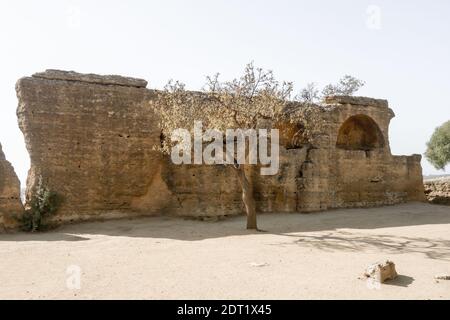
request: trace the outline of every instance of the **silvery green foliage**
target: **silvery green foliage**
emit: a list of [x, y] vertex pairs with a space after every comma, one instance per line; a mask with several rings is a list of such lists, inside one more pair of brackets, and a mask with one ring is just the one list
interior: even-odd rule
[[337, 95], [352, 95], [358, 91], [359, 89], [365, 85], [365, 82], [354, 77], [346, 74], [343, 78], [341, 78], [337, 84], [330, 84], [324, 87], [322, 91], [322, 97]]
[[342, 78], [341, 78], [337, 84], [328, 84], [323, 88], [320, 94], [317, 84], [313, 83], [308, 83], [305, 88], [301, 89], [299, 94], [295, 96], [294, 100], [307, 104], [311, 104], [318, 103], [326, 97], [328, 96], [341, 95], [352, 95], [358, 91], [365, 83], [361, 80], [349, 75], [346, 75]]
[[31, 208], [25, 213], [22, 219], [22, 228], [26, 231], [30, 231], [34, 232], [40, 229], [42, 225], [42, 219], [47, 216], [54, 214], [57, 210], [60, 203], [60, 199], [58, 195], [54, 192], [44, 185], [43, 180], [41, 175], [39, 178], [30, 202]]
[[308, 83], [306, 87], [301, 90], [298, 96], [295, 97], [295, 100], [305, 103], [310, 104], [317, 102], [320, 98], [319, 91], [315, 83]]
[[[285, 81], [281, 82], [275, 79], [272, 71], [256, 67], [250, 62], [246, 67], [241, 77], [228, 81], [221, 81], [218, 74], [208, 77], [202, 92], [186, 91], [183, 83], [171, 81], [167, 84], [164, 91], [159, 92], [157, 102], [151, 102], [161, 117], [160, 125], [163, 132], [162, 151], [168, 154], [171, 146], [170, 136], [172, 132], [178, 128], [193, 128], [193, 121], [202, 121], [204, 129], [215, 129], [223, 132], [227, 129], [254, 129], [262, 119], [275, 123], [285, 116], [286, 105], [290, 101], [293, 88], [292, 82]], [[305, 106], [297, 108], [296, 113], [290, 113], [290, 121], [302, 121], [306, 119], [302, 116], [305, 110], [314, 106]]]
[[436, 129], [427, 145], [427, 150], [425, 154], [427, 159], [435, 168], [440, 170], [444, 170], [446, 166], [450, 163], [450, 121], [448, 121]]

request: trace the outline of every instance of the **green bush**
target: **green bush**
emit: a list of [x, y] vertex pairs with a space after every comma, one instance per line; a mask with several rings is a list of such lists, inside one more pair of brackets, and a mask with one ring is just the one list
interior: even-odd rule
[[450, 121], [448, 121], [436, 129], [427, 145], [427, 150], [425, 155], [429, 162], [437, 169], [443, 170], [450, 162]]
[[30, 202], [30, 208], [26, 211], [21, 219], [22, 229], [25, 231], [29, 231], [34, 232], [40, 230], [43, 226], [43, 219], [48, 216], [54, 214], [57, 210], [60, 204], [60, 198], [57, 193], [53, 192], [44, 185], [42, 181], [42, 177], [39, 177], [39, 179], [32, 196]]

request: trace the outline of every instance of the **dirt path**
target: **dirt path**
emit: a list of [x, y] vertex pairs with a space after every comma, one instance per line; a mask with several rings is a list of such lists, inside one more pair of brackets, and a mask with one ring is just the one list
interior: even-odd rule
[[[0, 298], [38, 299], [43, 298], [80, 298], [215, 299], [239, 298], [252, 299], [410, 299], [450, 299], [450, 281], [435, 282], [434, 275], [444, 273], [450, 274], [450, 207], [415, 203], [383, 208], [340, 210], [311, 214], [268, 214], [259, 216], [259, 226], [268, 231], [264, 233], [246, 232], [244, 216], [218, 222], [202, 222], [172, 218], [155, 218], [89, 223], [67, 226], [49, 233], [0, 235]], [[366, 266], [373, 262], [388, 258], [395, 261], [400, 278], [377, 288], [358, 278]], [[77, 289], [77, 276], [80, 272], [80, 289]]]

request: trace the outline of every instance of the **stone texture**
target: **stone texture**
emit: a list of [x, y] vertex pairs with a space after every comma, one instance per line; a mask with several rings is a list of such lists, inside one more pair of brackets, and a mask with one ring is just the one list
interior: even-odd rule
[[30, 155], [31, 166], [27, 183], [27, 201], [40, 175], [47, 186], [62, 196], [63, 200], [59, 213], [55, 219], [59, 221], [128, 216], [143, 211], [147, 214], [159, 213], [166, 199], [165, 186], [161, 177], [163, 159], [160, 154], [152, 149], [159, 141], [158, 118], [147, 103], [155, 93], [144, 88], [140, 88], [79, 81], [68, 81], [31, 77], [19, 80], [17, 84], [17, 92], [19, 100], [18, 114], [19, 126], [24, 133], [26, 145]]
[[450, 205], [450, 179], [446, 178], [442, 179], [429, 180], [424, 182], [425, 188], [425, 193], [429, 202], [435, 204]]
[[[308, 154], [307, 160], [303, 165], [300, 184], [304, 187], [300, 190], [298, 211], [316, 211], [330, 208], [363, 207], [393, 204], [408, 201], [425, 201], [420, 155], [406, 156], [393, 156], [390, 151], [389, 138], [389, 124], [394, 115], [393, 111], [383, 104], [376, 104], [360, 105], [365, 101], [377, 100], [368, 98], [355, 97], [359, 104], [337, 104], [331, 105], [328, 111], [323, 114], [325, 125], [313, 148]], [[351, 128], [357, 128], [363, 132], [374, 130], [378, 131], [367, 135], [379, 139], [371, 147], [367, 147], [366, 136], [356, 136], [350, 133], [345, 137], [338, 137], [347, 132], [340, 130], [349, 121], [355, 121]], [[338, 145], [338, 141], [347, 139], [351, 140], [352, 148], [343, 148]], [[375, 126], [365, 127], [366, 123], [360, 121], [361, 114], [374, 122]]]
[[388, 280], [392, 280], [396, 278], [398, 275], [395, 268], [395, 264], [391, 261], [387, 260], [384, 262], [379, 262], [369, 266], [366, 270], [364, 274], [367, 277], [373, 278], [376, 282], [383, 283]]
[[[167, 214], [202, 217], [235, 215], [244, 213], [240, 189], [236, 174], [232, 168], [221, 166], [191, 165], [176, 166], [153, 149], [160, 141], [159, 118], [153, 107], [157, 101], [157, 93], [133, 82], [114, 83], [99, 76], [71, 74], [52, 71], [19, 80], [16, 87], [19, 100], [18, 118], [31, 159], [31, 168], [27, 184], [28, 199], [39, 174], [48, 186], [63, 197], [63, 204], [54, 218], [55, 222], [140, 215]], [[394, 114], [385, 100], [357, 97], [335, 97], [327, 100], [328, 105], [322, 113], [324, 128], [308, 145], [292, 142], [298, 127], [294, 126], [284, 132], [280, 141], [280, 171], [276, 176], [260, 176], [258, 166], [248, 169], [248, 175], [254, 186], [254, 194], [258, 212], [305, 212], [347, 207], [360, 207], [391, 204], [408, 201], [425, 201], [420, 156], [392, 156], [389, 147], [389, 124]], [[193, 92], [197, 99], [202, 100], [198, 93]]]
[[65, 71], [48, 69], [44, 72], [38, 73], [33, 74], [33, 77], [38, 78], [53, 80], [77, 81], [81, 82], [97, 84], [126, 86], [130, 87], [145, 88], [148, 83], [146, 80], [134, 78], [115, 75], [105, 75], [87, 74], [83, 74], [72, 71]]
[[337, 95], [339, 96], [329, 96], [325, 97], [325, 103], [328, 104], [345, 104], [376, 107], [388, 108], [388, 101], [383, 99], [376, 99], [367, 97], [349, 96], [341, 96]]
[[19, 217], [23, 212], [23, 207], [20, 198], [20, 182], [11, 164], [7, 161], [0, 145], [0, 231], [7, 229], [15, 228], [17, 225], [17, 221], [14, 217]]
[[436, 275], [434, 278], [437, 280], [446, 280], [446, 281], [450, 280], [450, 274], [438, 274], [440, 275]]

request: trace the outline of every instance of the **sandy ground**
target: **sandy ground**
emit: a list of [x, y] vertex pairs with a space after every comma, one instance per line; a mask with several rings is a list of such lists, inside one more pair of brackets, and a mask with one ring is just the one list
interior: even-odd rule
[[[434, 275], [443, 273], [450, 274], [450, 207], [415, 203], [381, 208], [340, 210], [311, 214], [266, 214], [259, 217], [260, 227], [268, 232], [249, 232], [244, 229], [244, 216], [218, 222], [205, 222], [161, 217], [79, 224], [62, 227], [49, 233], [0, 235], [0, 298], [101, 299], [131, 298], [136, 299], [328, 299], [450, 299], [450, 281], [434, 281]], [[368, 264], [385, 259], [392, 259], [396, 264], [400, 278], [378, 287], [358, 278]], [[80, 288], [77, 290], [77, 277], [80, 273]]]

